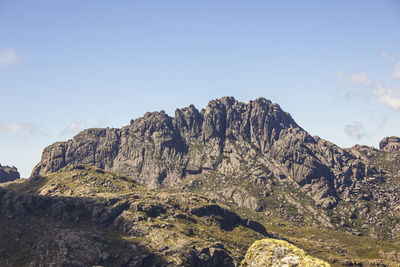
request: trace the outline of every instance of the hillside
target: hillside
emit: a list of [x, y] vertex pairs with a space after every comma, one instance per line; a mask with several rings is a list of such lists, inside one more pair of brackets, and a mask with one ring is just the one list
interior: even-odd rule
[[[222, 201], [218, 198], [184, 190], [166, 188], [159, 190], [150, 189], [136, 182], [131, 178], [86, 165], [77, 164], [68, 166], [52, 174], [4, 184], [0, 188], [0, 206], [1, 210], [0, 223], [0, 265], [5, 266], [83, 266], [93, 265], [116, 266], [238, 266], [244, 258], [247, 249], [255, 241], [269, 237], [286, 240], [305, 250], [308, 254], [325, 260], [336, 266], [355, 264], [382, 264], [379, 266], [396, 266], [400, 243], [398, 239], [380, 239], [359, 235], [354, 235], [341, 230], [314, 224], [299, 226], [298, 222], [291, 222], [273, 211], [257, 212], [241, 208], [232, 202]], [[280, 210], [290, 210], [284, 204]]]
[[[48, 220], [56, 222], [66, 214], [66, 223], [58, 224], [62, 229], [67, 226], [92, 233], [95, 229], [102, 238], [110, 231], [120, 237], [102, 240], [104, 244], [116, 241], [124, 252], [124, 246], [140, 247], [149, 254], [152, 262], [186, 266], [216, 266], [217, 259], [235, 266], [242, 260], [247, 249], [255, 240], [270, 237], [287, 240], [313, 256], [324, 260], [335, 266], [350, 265], [363, 265], [397, 266], [400, 260], [400, 199], [397, 193], [400, 188], [400, 164], [399, 139], [395, 137], [383, 138], [379, 149], [359, 145], [345, 149], [318, 137], [310, 135], [295, 122], [291, 115], [269, 100], [259, 98], [246, 104], [229, 97], [210, 101], [206, 108], [199, 111], [193, 106], [176, 110], [173, 118], [162, 112], [150, 112], [119, 129], [86, 129], [70, 140], [49, 145], [43, 152], [42, 158], [33, 171], [30, 180], [5, 184], [1, 203], [6, 214], [14, 214], [12, 201], [27, 201], [16, 206], [28, 207], [33, 203], [61, 201], [61, 207], [45, 206], [49, 215], [30, 213], [36, 207], [26, 208], [26, 216], [38, 221], [37, 230]], [[90, 260], [91, 264], [130, 264], [129, 256], [104, 249], [111, 258]], [[51, 261], [59, 263], [60, 259], [68, 261], [77, 257], [62, 256], [59, 252]], [[18, 219], [12, 215], [10, 221], [3, 219], [4, 225], [17, 225]], [[49, 257], [35, 255], [37, 263]], [[138, 266], [149, 262], [137, 261]], [[91, 239], [83, 233], [82, 237]]]
[[59, 266], [83, 266], [94, 265], [117, 266], [157, 266], [169, 264], [173, 266], [232, 266], [240, 261], [247, 248], [255, 240], [271, 236], [262, 224], [240, 216], [223, 204], [197, 194], [189, 193], [160, 192], [151, 190], [126, 177], [84, 165], [72, 165], [52, 174], [5, 185], [0, 190], [1, 217], [0, 222], [0, 266], [48, 266], [52, 264]]

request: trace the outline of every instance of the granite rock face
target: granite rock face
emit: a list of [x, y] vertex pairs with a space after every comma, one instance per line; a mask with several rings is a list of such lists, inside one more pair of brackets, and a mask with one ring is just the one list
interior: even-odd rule
[[0, 183], [9, 182], [9, 181], [13, 181], [20, 178], [20, 175], [16, 167], [2, 166], [0, 163]]
[[[75, 136], [72, 140], [55, 143], [44, 150], [41, 160], [32, 172], [32, 177], [54, 172], [67, 165], [77, 163], [87, 164], [127, 175], [153, 188], [174, 185], [181, 182], [183, 178], [215, 172], [228, 176], [240, 175], [240, 170], [253, 168], [255, 162], [264, 166], [273, 176], [289, 181], [294, 187], [299, 187], [319, 205], [326, 208], [334, 207], [341, 195], [346, 194], [367, 177], [379, 177], [379, 172], [352, 153], [318, 137], [313, 137], [300, 127], [287, 112], [283, 111], [280, 106], [264, 98], [259, 98], [246, 104], [238, 101], [231, 97], [225, 97], [209, 102], [206, 108], [199, 111], [193, 105], [175, 111], [175, 117], [170, 117], [164, 112], [148, 112], [142, 117], [131, 121], [130, 125], [117, 129], [87, 129]], [[246, 200], [236, 195], [235, 199], [243, 205], [262, 210], [252, 199]]]
[[381, 140], [379, 144], [379, 148], [382, 150], [389, 151], [395, 151], [399, 152], [400, 150], [400, 138], [395, 136], [389, 136], [391, 137], [386, 137]]

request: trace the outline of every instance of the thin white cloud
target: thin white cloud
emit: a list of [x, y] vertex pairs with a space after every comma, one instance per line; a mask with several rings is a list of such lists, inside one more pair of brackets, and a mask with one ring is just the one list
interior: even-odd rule
[[110, 123], [107, 119], [102, 119], [98, 121], [94, 126], [94, 128], [103, 128], [107, 127]]
[[398, 62], [394, 65], [394, 69], [390, 74], [391, 78], [396, 79], [400, 79], [400, 62]]
[[0, 66], [3, 66], [11, 64], [18, 62], [21, 58], [21, 57], [18, 52], [14, 49], [12, 48], [10, 48], [4, 51], [0, 51]]
[[338, 72], [336, 75], [336, 76], [347, 84], [350, 85], [362, 85], [369, 86], [372, 82], [369, 77], [370, 77], [370, 74], [367, 72], [361, 72], [353, 74], [346, 74], [342, 72]]
[[38, 132], [37, 128], [33, 125], [30, 123], [20, 123], [14, 122], [12, 123], [8, 123], [0, 124], [0, 134], [10, 134], [21, 135], [25, 138], [28, 138]]
[[[369, 73], [365, 72], [361, 72], [354, 74], [345, 74], [341, 72], [336, 74], [337, 79], [338, 78], [348, 86], [352, 87], [355, 86], [361, 86], [364, 88], [353, 88], [349, 91], [344, 94], [344, 98], [349, 98], [368, 97], [372, 96], [376, 101], [387, 106], [390, 110], [395, 111], [400, 110], [400, 88], [398, 88], [389, 84], [371, 80]], [[400, 76], [400, 62], [396, 64], [397, 68], [391, 75], [393, 77], [397, 77], [396, 75]]]
[[372, 91], [372, 92], [375, 97], [377, 101], [388, 106], [392, 111], [395, 111], [400, 110], [400, 94], [399, 90], [397, 90], [389, 85], [382, 83], [377, 82], [376, 84], [375, 82], [375, 87], [376, 89]]
[[389, 55], [384, 51], [381, 52], [381, 57], [383, 58], [387, 58]]
[[349, 91], [344, 94], [344, 98], [348, 99], [352, 99], [362, 97], [365, 95], [363, 91], [359, 90], [353, 90]]
[[346, 126], [344, 129], [345, 133], [351, 138], [354, 139], [359, 140], [363, 137], [366, 136], [366, 133], [364, 128], [361, 122], [357, 121], [347, 125]]
[[77, 122], [73, 122], [60, 133], [61, 136], [63, 136], [71, 134], [75, 134], [84, 129], [85, 128], [85, 124], [84, 122], [76, 121]]

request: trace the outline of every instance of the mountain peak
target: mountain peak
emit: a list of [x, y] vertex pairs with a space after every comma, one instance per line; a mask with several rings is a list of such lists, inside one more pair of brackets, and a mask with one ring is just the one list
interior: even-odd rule
[[383, 150], [390, 151], [400, 151], [400, 138], [395, 136], [389, 136], [391, 137], [386, 137], [381, 140], [379, 144], [379, 148]]
[[[337, 194], [345, 192], [351, 182], [368, 175], [376, 175], [376, 171], [362, 164], [353, 164], [357, 157], [322, 139], [316, 140], [300, 127], [287, 112], [283, 111], [279, 105], [261, 97], [247, 103], [240, 102], [231, 97], [223, 97], [209, 102], [206, 108], [200, 112], [192, 105], [175, 111], [175, 117], [170, 117], [163, 111], [145, 113], [143, 117], [132, 120], [130, 125], [119, 129], [90, 129], [82, 132], [68, 142], [55, 143], [44, 150], [42, 159], [33, 171], [32, 176], [54, 172], [67, 165], [78, 163], [88, 164], [127, 175], [154, 188], [175, 185], [191, 175], [208, 175], [212, 173], [234, 174], [240, 179], [240, 175], [249, 175], [240, 170], [253, 169], [255, 165], [263, 164], [268, 172], [281, 179], [285, 179], [300, 187], [315, 200], [317, 204], [326, 207], [331, 207], [337, 203]], [[249, 205], [258, 210], [260, 206], [255, 203]], [[314, 184], [318, 184], [318, 191]]]

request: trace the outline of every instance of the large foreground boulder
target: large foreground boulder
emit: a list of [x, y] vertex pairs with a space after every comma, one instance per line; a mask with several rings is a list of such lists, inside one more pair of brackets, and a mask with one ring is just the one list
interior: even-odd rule
[[261, 239], [263, 240], [258, 240], [249, 248], [241, 265], [242, 267], [277, 266], [284, 266], [288, 267], [292, 266], [305, 267], [326, 267], [330, 266], [330, 264], [322, 260], [312, 257], [308, 255], [302, 250], [291, 244], [285, 241], [276, 239]]

